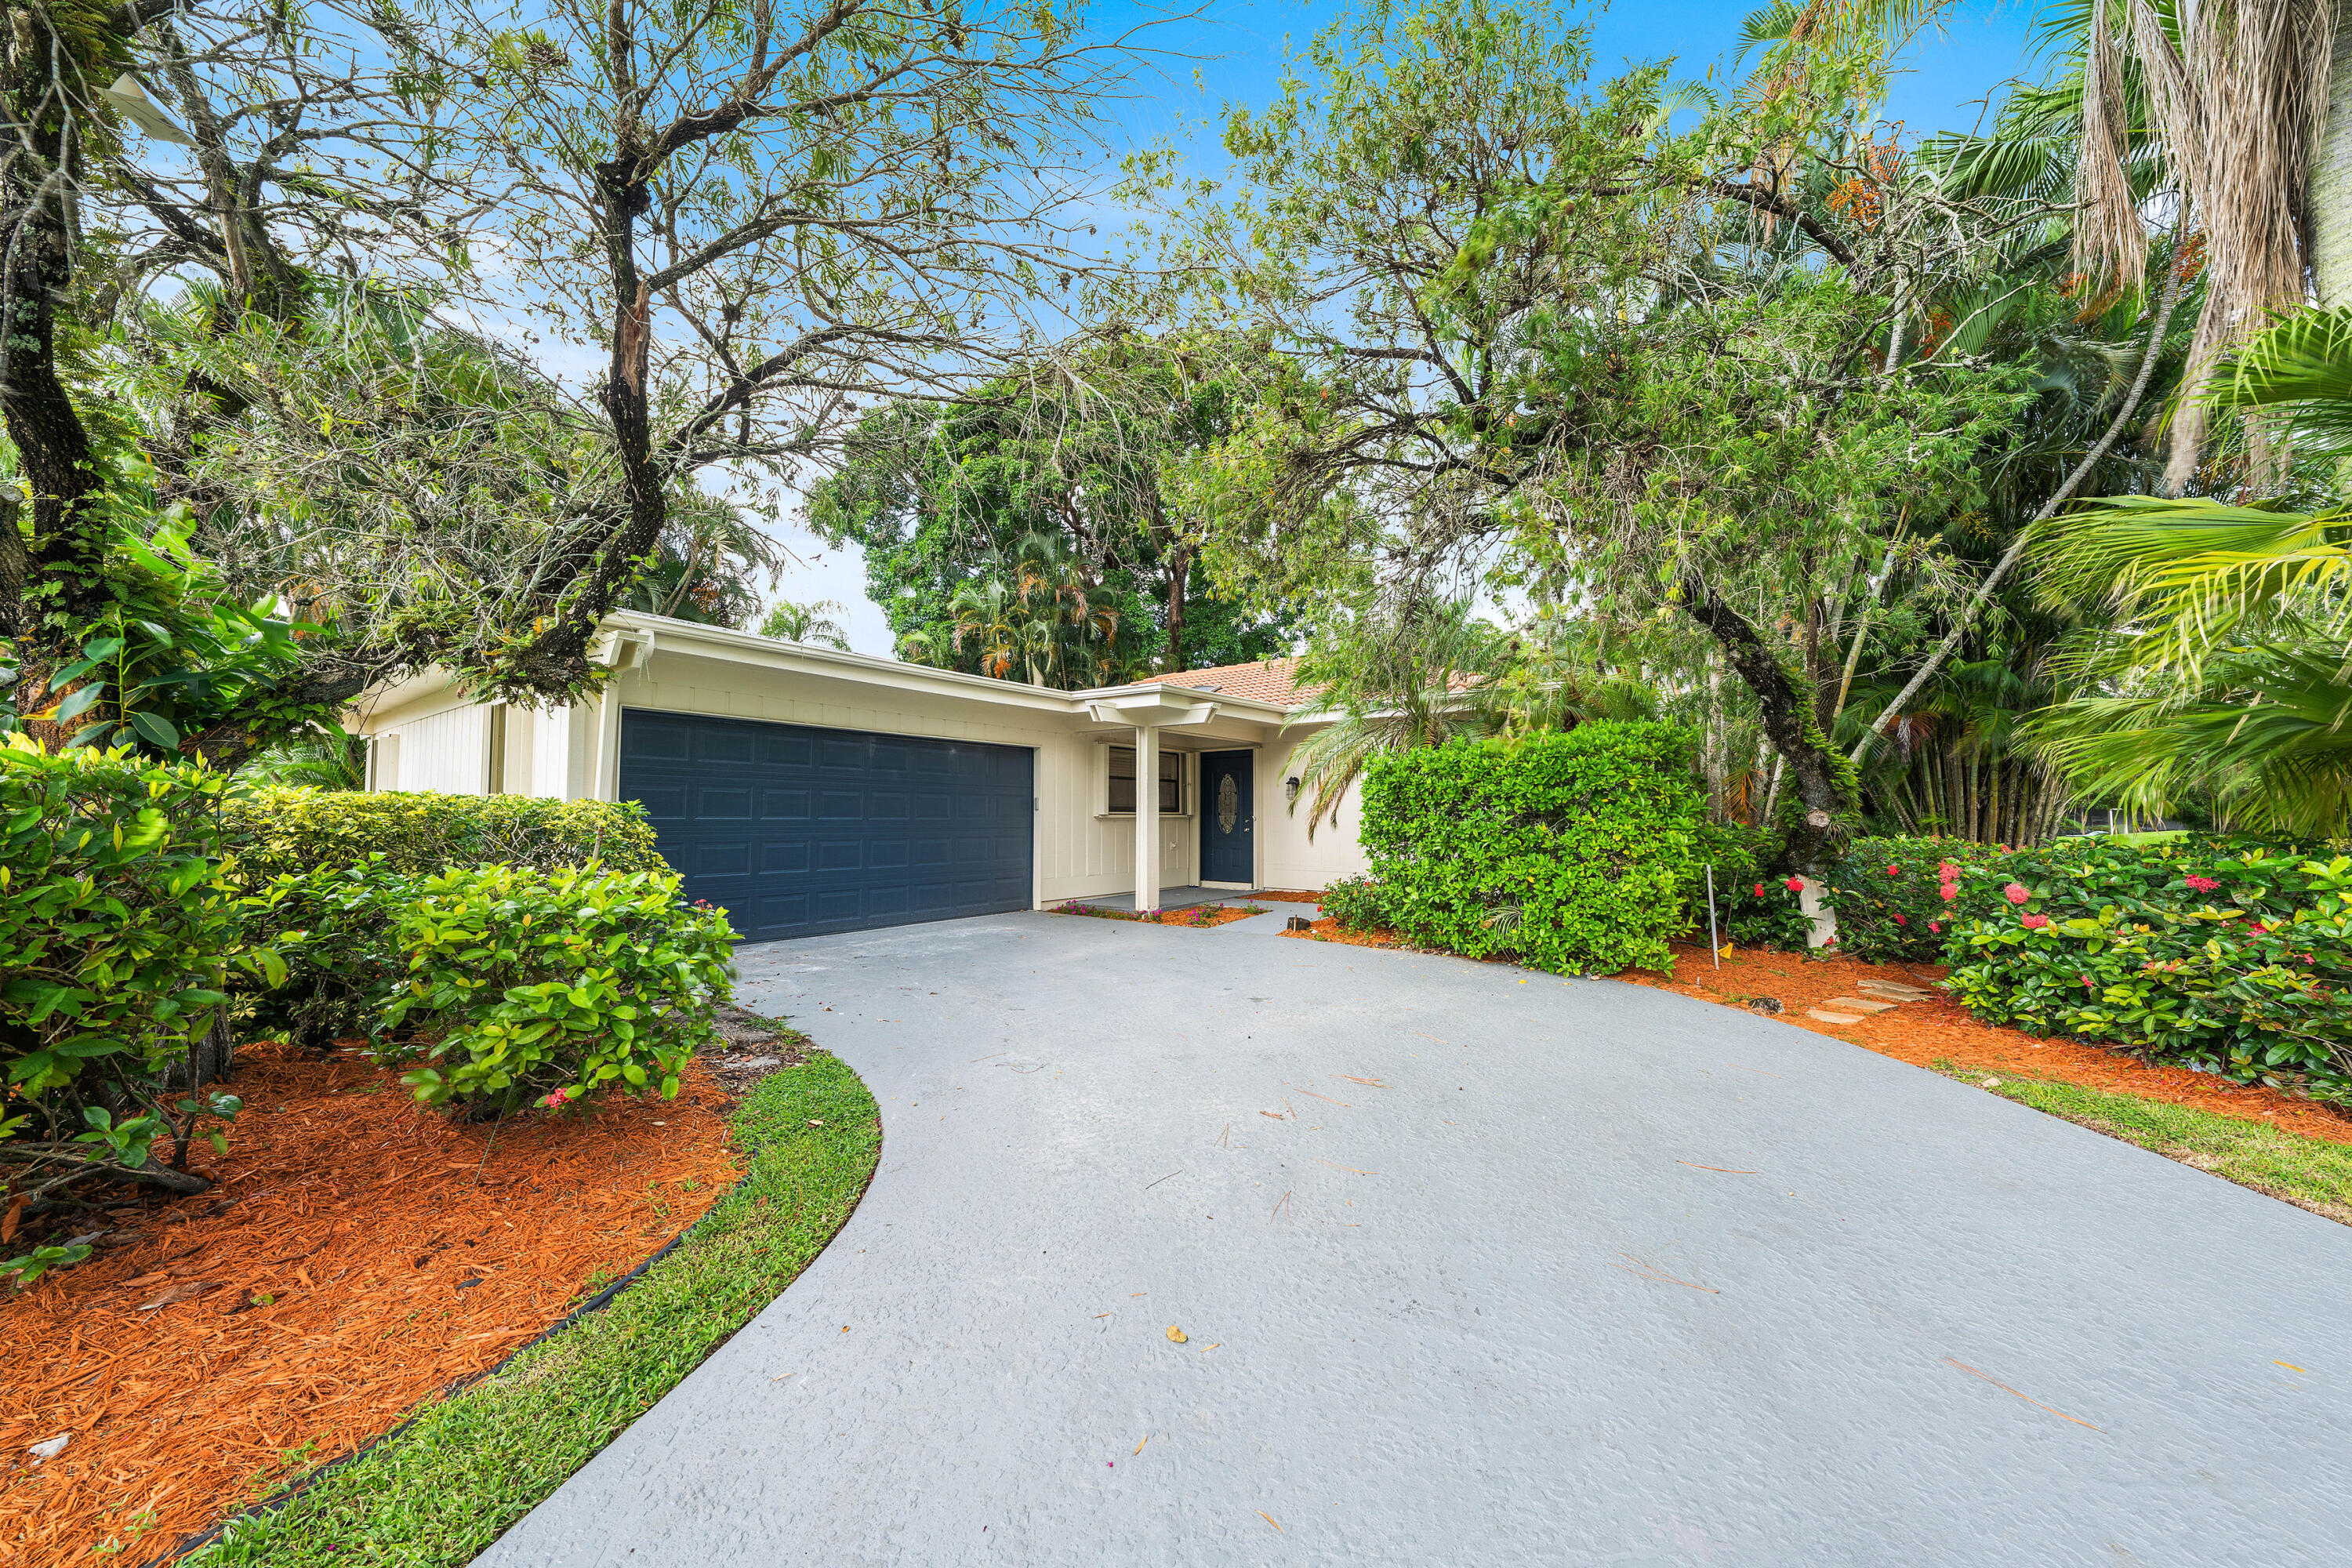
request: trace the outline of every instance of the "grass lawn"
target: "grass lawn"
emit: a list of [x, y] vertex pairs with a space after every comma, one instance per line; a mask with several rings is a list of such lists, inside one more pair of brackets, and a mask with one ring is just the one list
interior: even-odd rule
[[276, 1510], [235, 1521], [222, 1542], [182, 1560], [206, 1568], [396, 1563], [408, 1568], [465, 1564], [567, 1479], [783, 1289], [838, 1232], [872, 1176], [882, 1142], [877, 1105], [855, 1073], [821, 1051], [754, 1084], [731, 1116], [740, 1145], [755, 1152], [747, 1178], [670, 1253], [604, 1310], [518, 1357], [501, 1372], [423, 1413], [409, 1428]]
[[[1992, 1092], [2105, 1134], [2132, 1143], [2343, 1223], [2352, 1224], [2352, 1145], [2295, 1136], [2242, 1120], [2148, 1100], [2043, 1080], [1999, 1076]], [[1984, 1086], [1988, 1074], [1959, 1069], [1947, 1060], [1935, 1065], [1956, 1079]]]

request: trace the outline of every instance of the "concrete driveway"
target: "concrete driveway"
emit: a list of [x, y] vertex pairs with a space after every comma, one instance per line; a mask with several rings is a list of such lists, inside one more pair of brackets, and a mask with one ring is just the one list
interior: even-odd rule
[[2352, 1230], [1965, 1086], [1808, 1032], [1651, 989], [1272, 937], [1280, 918], [1199, 931], [1038, 913], [744, 949], [749, 1005], [788, 1014], [863, 1074], [884, 1109], [886, 1148], [871, 1192], [832, 1247], [781, 1299], [479, 1561], [490, 1564], [1344, 1564], [2231, 1565], [2267, 1568], [2352, 1562]]

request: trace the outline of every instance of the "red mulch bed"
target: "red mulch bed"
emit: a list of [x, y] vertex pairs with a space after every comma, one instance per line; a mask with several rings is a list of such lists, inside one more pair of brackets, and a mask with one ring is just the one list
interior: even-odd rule
[[1771, 997], [1784, 1004], [1780, 1020], [1924, 1067], [1944, 1060], [1960, 1068], [2057, 1080], [2098, 1090], [2127, 1094], [2256, 1122], [2321, 1140], [2352, 1143], [2352, 1122], [2333, 1110], [2263, 1086], [2240, 1086], [2188, 1068], [2149, 1065], [2130, 1055], [1979, 1022], [1940, 991], [1848, 1026], [1808, 1018], [1805, 1010], [1839, 996], [1856, 997], [1855, 983], [1874, 978], [1929, 989], [1948, 973], [1942, 965], [1874, 965], [1843, 956], [1822, 959], [1765, 951], [1736, 951], [1716, 970], [1704, 945], [1676, 945], [1674, 978], [1645, 971], [1627, 971], [1616, 978], [1738, 1007], [1738, 998]]
[[1271, 889], [1254, 892], [1248, 895], [1249, 900], [1259, 902], [1297, 902], [1319, 905], [1324, 896], [1321, 891]]
[[[1050, 912], [1076, 914], [1087, 917], [1202, 929], [1209, 929], [1251, 917], [1252, 911], [1247, 909], [1220, 905], [1199, 905], [1160, 910], [1155, 918], [1145, 918], [1128, 911], [1091, 908], [1058, 907]], [[1249, 895], [1254, 900], [1261, 895]]]
[[[354, 1449], [446, 1389], [487, 1371], [699, 1217], [740, 1175], [727, 1139], [727, 1095], [702, 1062], [689, 1065], [677, 1100], [614, 1101], [588, 1115], [521, 1117], [499, 1127], [456, 1125], [415, 1104], [394, 1077], [348, 1050], [324, 1060], [268, 1042], [242, 1049], [234, 1089], [247, 1101], [222, 1157], [204, 1146], [191, 1166], [215, 1179], [213, 1192], [115, 1213], [115, 1229], [88, 1263], [42, 1279], [0, 1311], [0, 1361], [9, 1367], [10, 1395], [0, 1414], [0, 1560], [47, 1565], [142, 1560], [267, 1490], [270, 1481]], [[37, 1463], [27, 1447], [67, 1432], [71, 1440], [57, 1457]]]
[[1375, 948], [1411, 948], [1409, 944], [1395, 931], [1389, 930], [1351, 930], [1342, 927], [1335, 917], [1324, 917], [1313, 921], [1307, 931], [1286, 930], [1280, 934], [1288, 937]]

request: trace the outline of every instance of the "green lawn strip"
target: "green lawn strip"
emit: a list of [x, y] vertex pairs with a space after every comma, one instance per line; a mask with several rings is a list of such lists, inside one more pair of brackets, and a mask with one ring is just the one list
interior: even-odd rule
[[1948, 1060], [1938, 1060], [1936, 1068], [1960, 1080], [1983, 1086], [1987, 1077], [2000, 1077], [1992, 1091], [2043, 1112], [2154, 1152], [2342, 1223], [2352, 1224], [2352, 1145], [2297, 1136], [2254, 1122], [2156, 1100], [2092, 1089], [2065, 1083], [1960, 1070]]
[[845, 1223], [875, 1171], [881, 1142], [877, 1106], [857, 1077], [830, 1054], [813, 1053], [805, 1063], [768, 1075], [751, 1089], [731, 1118], [739, 1145], [755, 1152], [748, 1175], [680, 1244], [603, 1310], [520, 1355], [499, 1373], [425, 1411], [408, 1429], [275, 1510], [233, 1521], [223, 1541], [181, 1560], [207, 1568], [397, 1563], [405, 1568], [466, 1563], [546, 1497], [774, 1298], [814, 1258]]

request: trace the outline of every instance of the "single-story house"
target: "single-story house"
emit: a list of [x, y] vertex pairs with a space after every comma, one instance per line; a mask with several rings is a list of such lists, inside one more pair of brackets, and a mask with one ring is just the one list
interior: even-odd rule
[[754, 940], [818, 934], [1133, 895], [1148, 910], [1170, 889], [1317, 889], [1364, 868], [1354, 793], [1310, 839], [1290, 754], [1298, 742], [1328, 722], [1294, 685], [1295, 659], [1187, 671], [1099, 690], [1047, 689], [661, 617], [623, 613], [608, 620], [594, 656], [614, 672], [595, 699], [552, 710], [470, 700], [449, 679], [428, 673], [368, 694], [350, 716], [368, 743], [367, 788], [641, 801], [688, 896], [727, 907], [739, 931]]

